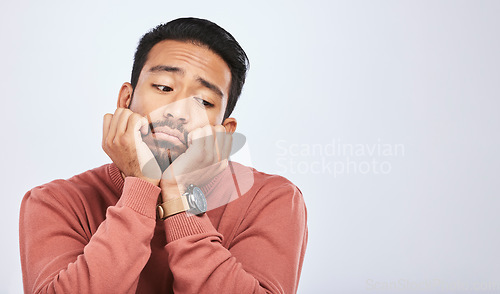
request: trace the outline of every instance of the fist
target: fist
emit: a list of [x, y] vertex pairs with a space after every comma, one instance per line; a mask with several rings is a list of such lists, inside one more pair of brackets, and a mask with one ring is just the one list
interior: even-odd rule
[[117, 108], [114, 114], [105, 114], [103, 121], [103, 131], [102, 148], [125, 176], [137, 177], [148, 181], [157, 186], [159, 185], [161, 174], [161, 170], [148, 146], [142, 141], [141, 133], [147, 133], [149, 124], [146, 118], [126, 108]]
[[212, 126], [207, 124], [206, 126], [196, 129], [189, 133], [188, 138], [188, 147], [185, 153], [181, 154], [164, 172], [160, 184], [162, 191], [162, 197], [165, 202], [180, 195], [185, 191], [186, 186], [190, 184], [197, 185], [204, 185], [221, 172], [227, 167], [232, 144], [232, 134], [226, 131], [223, 125]]

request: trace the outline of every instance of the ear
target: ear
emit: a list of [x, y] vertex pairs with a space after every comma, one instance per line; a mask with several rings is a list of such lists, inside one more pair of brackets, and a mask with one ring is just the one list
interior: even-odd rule
[[125, 82], [120, 89], [119, 95], [117, 103], [117, 107], [128, 108], [131, 101], [133, 90], [133, 88], [131, 84], [127, 82]]
[[225, 127], [226, 131], [232, 134], [235, 132], [237, 126], [237, 122], [235, 118], [229, 117], [230, 118], [226, 118], [222, 124]]

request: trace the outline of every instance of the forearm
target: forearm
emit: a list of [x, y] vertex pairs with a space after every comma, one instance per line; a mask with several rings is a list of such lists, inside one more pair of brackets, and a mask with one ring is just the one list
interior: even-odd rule
[[[207, 216], [201, 217], [177, 215], [166, 220], [166, 226], [171, 228], [167, 234], [167, 249], [169, 253], [169, 264], [175, 278], [173, 286], [175, 293], [269, 293], [261, 286], [256, 278], [244, 270], [242, 266], [230, 252], [221, 245], [222, 237], [211, 225]], [[171, 229], [175, 227], [183, 229]]]
[[273, 215], [274, 204], [269, 204], [270, 209], [261, 211], [255, 215], [250, 214], [246, 220], [253, 225], [243, 228], [230, 243], [227, 249], [223, 246], [222, 235], [217, 232], [206, 215], [201, 217], [195, 216], [188, 217], [185, 213], [170, 217], [165, 220], [165, 229], [167, 233], [167, 250], [169, 254], [169, 265], [174, 277], [174, 292], [180, 293], [294, 293], [297, 286], [307, 238], [307, 232], [305, 214], [303, 203], [296, 203], [288, 216]]
[[70, 210], [50, 195], [37, 192], [24, 200], [21, 211], [20, 233], [21, 251], [25, 291], [36, 293], [134, 293], [137, 285], [139, 275], [151, 254], [149, 244], [152, 237], [155, 223], [154, 215], [155, 195], [158, 191], [140, 181], [130, 179], [125, 182], [124, 192], [117, 204], [108, 208], [105, 221], [100, 224], [96, 232], [88, 240], [77, 224]]

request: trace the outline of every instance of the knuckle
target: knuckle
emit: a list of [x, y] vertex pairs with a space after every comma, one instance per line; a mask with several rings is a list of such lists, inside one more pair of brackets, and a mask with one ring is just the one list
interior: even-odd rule
[[123, 112], [124, 117], [125, 117], [130, 120], [131, 116], [132, 118], [134, 113], [131, 110], [127, 109], [126, 108]]
[[132, 113], [129, 118], [128, 124], [129, 123], [131, 125], [135, 125], [140, 121], [141, 117], [140, 115], [136, 113]]
[[201, 131], [200, 129], [196, 129], [192, 131], [191, 136], [192, 140], [195, 141], [201, 137]]
[[127, 118], [128, 120], [131, 114], [131, 111], [129, 109], [125, 109], [123, 110], [122, 111], [121, 116], [122, 118], [127, 120]]
[[121, 136], [118, 141], [118, 142], [121, 146], [125, 146], [129, 144], [129, 141], [127, 136]]
[[207, 156], [203, 157], [205, 158], [205, 162], [209, 163], [213, 161], [214, 159], [214, 154], [211, 152], [205, 155]]
[[111, 140], [110, 141], [108, 146], [111, 148], [119, 147], [120, 146], [119, 137], [116, 137]]
[[103, 145], [103, 149], [108, 152], [109, 151], [111, 151], [113, 146], [112, 142], [109, 141], [109, 140], [105, 140], [107, 141], [104, 141], [102, 145]]
[[204, 128], [206, 128], [205, 131], [206, 129], [206, 134], [210, 135], [214, 133], [216, 129], [215, 128], [215, 127], [211, 125], [208, 125]]
[[225, 132], [225, 130], [224, 126], [220, 125], [218, 125], [214, 127], [216, 132]]

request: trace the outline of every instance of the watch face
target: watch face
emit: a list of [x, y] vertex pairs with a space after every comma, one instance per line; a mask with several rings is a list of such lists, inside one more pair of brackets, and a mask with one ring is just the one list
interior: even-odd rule
[[194, 205], [199, 211], [201, 213], [206, 212], [207, 208], [207, 204], [206, 199], [203, 193], [200, 188], [196, 187], [194, 187], [192, 193]]

